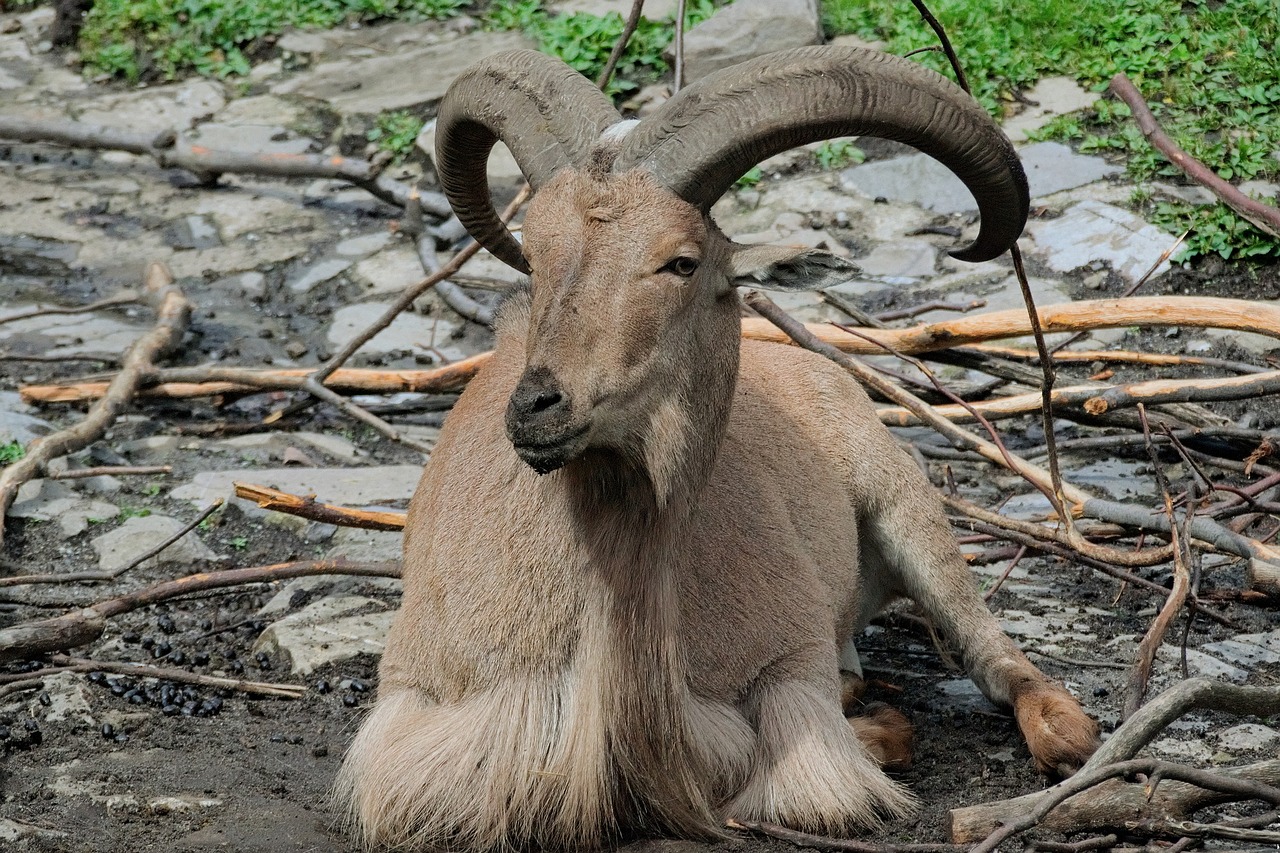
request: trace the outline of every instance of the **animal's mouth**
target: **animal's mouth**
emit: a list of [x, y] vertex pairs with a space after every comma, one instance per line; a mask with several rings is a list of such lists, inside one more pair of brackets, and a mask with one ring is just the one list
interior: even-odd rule
[[556, 436], [545, 436], [513, 438], [513, 445], [517, 455], [539, 475], [546, 474], [559, 469], [582, 453], [586, 444], [586, 437], [590, 426], [589, 422], [575, 430]]

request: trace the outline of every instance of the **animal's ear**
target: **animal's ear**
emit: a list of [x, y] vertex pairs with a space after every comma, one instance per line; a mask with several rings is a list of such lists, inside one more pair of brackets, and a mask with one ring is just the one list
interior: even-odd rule
[[861, 272], [856, 264], [825, 251], [804, 247], [768, 245], [739, 246], [735, 247], [730, 263], [730, 276], [732, 285], [780, 291], [820, 290], [846, 282]]

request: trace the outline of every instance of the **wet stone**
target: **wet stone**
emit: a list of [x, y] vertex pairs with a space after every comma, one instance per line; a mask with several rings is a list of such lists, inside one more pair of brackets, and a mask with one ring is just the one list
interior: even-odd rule
[[[386, 328], [380, 332], [361, 349], [364, 354], [382, 354], [392, 352], [424, 352], [434, 349], [451, 361], [464, 358], [469, 354], [454, 345], [451, 336], [458, 326], [455, 321], [415, 314], [402, 313]], [[326, 336], [332, 349], [339, 349], [357, 334], [367, 328], [385, 312], [390, 303], [362, 303], [343, 307], [333, 313], [333, 320]]]
[[[167, 516], [152, 515], [129, 518], [118, 528], [93, 539], [91, 543], [99, 557], [98, 568], [106, 572], [129, 564], [135, 559], [174, 535], [185, 525], [181, 522]], [[143, 562], [141, 566], [153, 566], [168, 562], [188, 563], [199, 560], [218, 560], [219, 556], [201, 541], [197, 531], [191, 531], [158, 554]]]
[[207, 218], [197, 215], [191, 215], [172, 223], [165, 229], [164, 238], [166, 243], [175, 249], [206, 249], [222, 245], [217, 229]]
[[[307, 468], [301, 467], [256, 469], [253, 478], [255, 482], [295, 494], [314, 494], [319, 501], [357, 506], [408, 500], [415, 490], [423, 469], [420, 465], [394, 465], [356, 468]], [[217, 499], [231, 500], [234, 496], [234, 482], [245, 479], [245, 470], [238, 469], [200, 472], [189, 483], [174, 489], [169, 496], [177, 500], [189, 500], [204, 508]], [[265, 512], [250, 501], [235, 499], [238, 506], [249, 515], [259, 517]]]
[[332, 279], [345, 271], [352, 266], [352, 261], [343, 259], [327, 259], [303, 269], [297, 274], [287, 280], [286, 286], [295, 293], [306, 293], [316, 286]]
[[1220, 747], [1233, 752], [1255, 752], [1274, 751], [1280, 744], [1280, 731], [1265, 725], [1253, 723], [1242, 723], [1219, 733], [1217, 739]]
[[[281, 655], [288, 660], [294, 675], [307, 675], [326, 664], [344, 661], [361, 654], [381, 655], [394, 614], [376, 600], [358, 596], [341, 596], [322, 599], [272, 624], [262, 633], [253, 647], [255, 654]], [[377, 607], [376, 612], [352, 613]]]
[[[1136, 282], [1175, 241], [1173, 236], [1146, 222], [1136, 215], [1120, 208], [1094, 201], [1083, 201], [1069, 208], [1060, 218], [1031, 224], [1028, 229], [1035, 239], [1035, 252], [1055, 271], [1066, 272], [1088, 266], [1096, 262], [1106, 262], [1128, 282]], [[1154, 274], [1159, 275], [1170, 267], [1166, 260]]]

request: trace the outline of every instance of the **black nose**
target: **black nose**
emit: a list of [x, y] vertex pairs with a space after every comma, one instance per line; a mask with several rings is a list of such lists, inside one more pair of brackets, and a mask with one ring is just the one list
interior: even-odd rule
[[568, 403], [554, 375], [547, 368], [530, 368], [525, 372], [511, 397], [508, 412], [508, 424], [515, 420], [524, 423], [535, 421], [547, 421], [568, 413]]
[[561, 467], [581, 450], [578, 440], [585, 432], [585, 425], [574, 423], [571, 401], [551, 371], [543, 367], [527, 369], [519, 382], [510, 399], [506, 414], [506, 428], [517, 454], [539, 474], [547, 473]]

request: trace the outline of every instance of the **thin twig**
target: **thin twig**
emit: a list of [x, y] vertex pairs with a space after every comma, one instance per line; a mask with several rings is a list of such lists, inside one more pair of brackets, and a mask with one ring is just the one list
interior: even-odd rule
[[165, 668], [136, 663], [103, 661], [54, 654], [49, 658], [54, 664], [71, 671], [101, 671], [137, 677], [192, 684], [216, 688], [228, 689], [246, 694], [270, 696], [289, 699], [300, 699], [307, 691], [306, 686], [252, 681], [212, 676], [175, 668]]
[[140, 301], [138, 294], [132, 291], [125, 291], [109, 297], [82, 306], [70, 307], [35, 307], [23, 312], [4, 316], [0, 316], [0, 324], [19, 321], [34, 317], [54, 315], [72, 315], [92, 312], [105, 308], [128, 304], [135, 304]]
[[638, 26], [645, 0], [633, 0], [633, 3], [619, 38], [615, 43], [606, 63], [596, 81], [597, 88], [605, 90], [631, 38]]
[[939, 843], [913, 843], [905, 844], [879, 843], [822, 836], [795, 830], [776, 824], [756, 821], [729, 819], [724, 823], [729, 829], [751, 832], [785, 841], [802, 848], [839, 851], [851, 853], [962, 853], [965, 849], [962, 845]]
[[684, 85], [685, 68], [684, 55], [684, 47], [686, 8], [686, 0], [678, 0], [675, 21], [674, 48], [674, 61], [672, 91], [672, 95], [678, 93]]
[[219, 497], [195, 519], [168, 538], [125, 565], [110, 570], [69, 573], [19, 576], [0, 578], [0, 587], [26, 585], [114, 580], [149, 559], [157, 555], [192, 531], [223, 506], [224, 501]]
[[237, 497], [254, 501], [259, 507], [281, 512], [324, 523], [370, 530], [396, 531], [404, 529], [406, 516], [404, 512], [359, 510], [316, 502], [313, 496], [301, 497], [260, 485], [236, 482], [234, 488]]
[[154, 465], [152, 466], [102, 466], [80, 469], [71, 469], [54, 473], [46, 473], [46, 477], [53, 480], [82, 479], [103, 476], [137, 476], [163, 474], [168, 474], [172, 472], [172, 465]]

